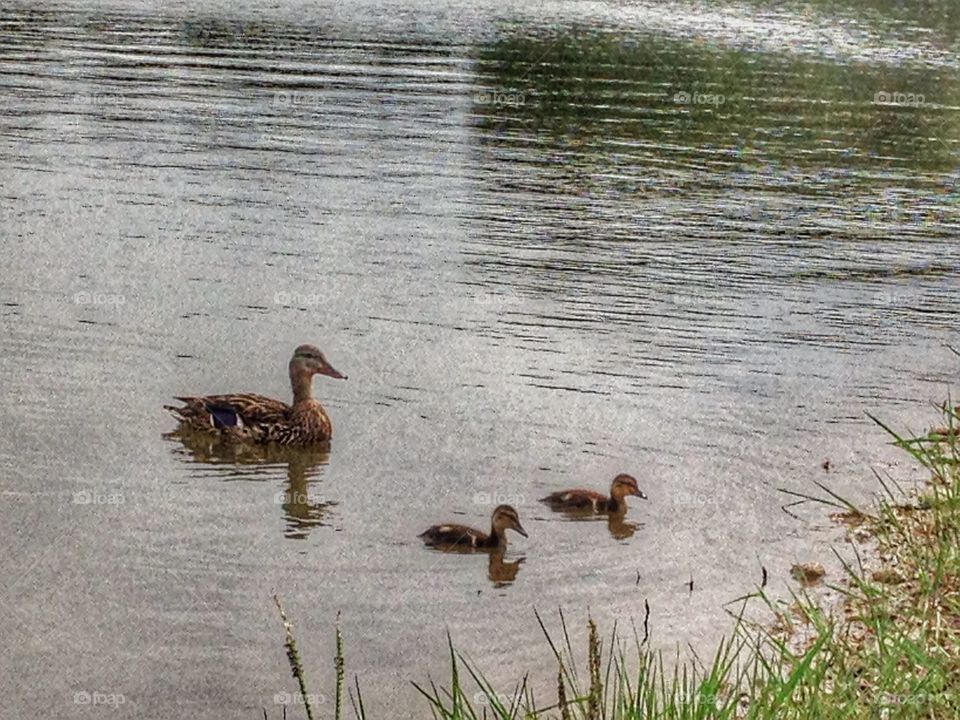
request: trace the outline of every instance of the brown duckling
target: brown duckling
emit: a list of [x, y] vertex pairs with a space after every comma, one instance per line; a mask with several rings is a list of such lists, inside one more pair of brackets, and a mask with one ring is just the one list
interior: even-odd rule
[[623, 513], [627, 510], [626, 496], [635, 496], [646, 500], [646, 495], [638, 488], [637, 481], [632, 476], [625, 474], [619, 474], [612, 480], [609, 498], [597, 492], [584, 489], [572, 489], [555, 492], [541, 499], [545, 503], [558, 510], [567, 509], [575, 509], [591, 510], [598, 513]]
[[491, 518], [491, 530], [489, 534], [467, 526], [456, 524], [447, 524], [432, 526], [419, 535], [429, 545], [464, 546], [476, 548], [495, 548], [505, 546], [506, 542], [505, 530], [511, 529], [528, 538], [527, 533], [520, 524], [518, 513], [514, 508], [508, 505], [499, 505], [493, 512]]

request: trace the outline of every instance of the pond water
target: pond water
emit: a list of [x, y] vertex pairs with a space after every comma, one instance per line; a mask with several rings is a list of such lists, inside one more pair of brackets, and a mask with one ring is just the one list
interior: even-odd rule
[[[9, 716], [170, 718], [279, 717], [284, 694], [293, 692], [272, 594], [282, 596], [323, 715], [330, 715], [335, 620], [340, 612], [350, 677], [357, 674], [374, 717], [425, 717], [429, 710], [409, 683], [446, 677], [446, 634], [507, 692], [526, 670], [549, 703], [550, 655], [533, 614], [536, 607], [555, 630], [558, 606], [578, 633], [589, 611], [603, 627], [642, 620], [647, 599], [654, 646], [710, 648], [727, 626], [723, 604], [757, 587], [763, 566], [782, 593], [793, 561], [827, 558], [834, 535], [823, 507], [780, 508], [819, 481], [858, 501], [876, 492], [872, 466], [908, 483], [924, 477], [889, 447], [867, 411], [900, 428], [924, 429], [957, 377], [959, 275], [957, 10], [949, 1], [904, 9], [899, 3], [551, 2], [309, 2], [8, 2], [0, 12], [0, 218], [3, 231], [0, 355], [0, 525], [5, 551], [0, 562], [0, 687]], [[164, 436], [175, 424], [161, 409], [174, 395], [250, 391], [287, 399], [286, 363], [296, 344], [317, 343], [348, 380], [314, 382], [336, 428], [331, 452], [261, 458], [212, 452]], [[416, 534], [435, 522], [484, 525], [498, 502], [516, 505], [530, 538], [513, 536], [505, 558], [443, 554], [423, 548]], [[646, 493], [620, 522], [573, 522], [535, 502], [552, 490], [579, 485], [604, 490], [617, 472], [632, 472]]]

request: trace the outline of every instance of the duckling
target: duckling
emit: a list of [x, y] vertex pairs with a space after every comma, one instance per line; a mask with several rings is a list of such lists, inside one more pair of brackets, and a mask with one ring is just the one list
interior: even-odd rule
[[573, 489], [555, 492], [539, 500], [557, 510], [568, 509], [578, 509], [591, 510], [597, 513], [623, 513], [627, 510], [626, 496], [634, 496], [646, 499], [646, 495], [638, 488], [637, 481], [632, 476], [625, 474], [618, 474], [611, 483], [610, 498], [594, 491], [583, 489]]
[[489, 534], [473, 528], [457, 524], [447, 524], [432, 526], [418, 536], [424, 539], [427, 545], [466, 546], [474, 548], [491, 548], [504, 547], [506, 543], [505, 530], [511, 529], [528, 538], [527, 533], [520, 524], [518, 513], [514, 508], [508, 505], [501, 505], [494, 509], [491, 518], [491, 530]]

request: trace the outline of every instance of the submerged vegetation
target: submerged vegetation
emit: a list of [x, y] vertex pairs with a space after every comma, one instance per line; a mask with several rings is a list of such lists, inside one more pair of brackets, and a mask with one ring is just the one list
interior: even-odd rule
[[[450, 681], [445, 687], [416, 685], [434, 718], [448, 720], [546, 718], [596, 720], [769, 718], [788, 719], [879, 718], [934, 719], [960, 716], [960, 462], [958, 413], [946, 405], [944, 426], [922, 437], [904, 438], [880, 423], [898, 445], [931, 472], [930, 482], [919, 492], [907, 492], [892, 477], [874, 473], [883, 494], [874, 508], [859, 508], [823, 487], [828, 496], [815, 499], [835, 509], [834, 517], [846, 526], [855, 558], [853, 563], [837, 553], [846, 573], [843, 582], [830, 586], [841, 598], [832, 604], [806, 590], [797, 591], [788, 602], [772, 599], [762, 588], [736, 602], [732, 631], [709, 662], [667, 656], [650, 648], [647, 620], [625, 651], [615, 627], [606, 642], [591, 619], [587, 625], [588, 642], [585, 666], [578, 663], [562, 613], [560, 637], [554, 637], [537, 615], [557, 667], [556, 687], [552, 697], [537, 696], [524, 679], [504, 695], [450, 644]], [[304, 698], [309, 698], [293, 634], [285, 618], [287, 656]], [[343, 653], [338, 628], [336, 718], [342, 717]], [[774, 618], [760, 623], [746, 619], [746, 608], [759, 602]], [[355, 717], [366, 718], [358, 685], [350, 694]], [[306, 703], [306, 717], [313, 717], [313, 709]], [[868, 554], [856, 549], [866, 542]], [[422, 714], [413, 707], [406, 715]]]

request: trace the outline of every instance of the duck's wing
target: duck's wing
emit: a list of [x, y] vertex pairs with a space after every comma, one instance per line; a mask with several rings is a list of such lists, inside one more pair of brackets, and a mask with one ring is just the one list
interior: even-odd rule
[[541, 499], [541, 502], [556, 506], [575, 508], [597, 507], [601, 503], [606, 502], [606, 497], [600, 493], [591, 490], [581, 489], [570, 489], [555, 492]]
[[476, 546], [477, 542], [485, 537], [483, 533], [473, 528], [457, 524], [444, 524], [431, 527], [419, 535], [429, 544], [438, 545], [465, 545]]
[[269, 426], [289, 422], [291, 410], [290, 406], [278, 400], [256, 394], [224, 394], [218, 395], [191, 397], [176, 397], [185, 405], [181, 407], [165, 406], [179, 419], [195, 427], [203, 429], [216, 429], [264, 426]]

